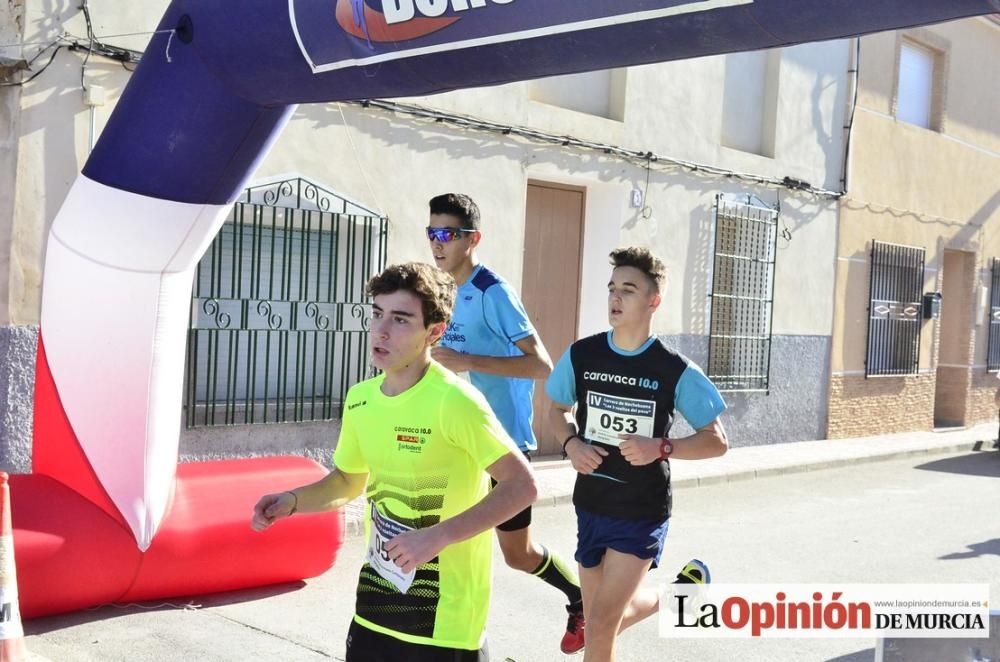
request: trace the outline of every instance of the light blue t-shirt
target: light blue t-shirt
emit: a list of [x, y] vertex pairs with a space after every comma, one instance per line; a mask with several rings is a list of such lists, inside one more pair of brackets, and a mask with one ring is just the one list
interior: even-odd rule
[[[466, 354], [500, 357], [522, 356], [523, 352], [514, 344], [520, 340], [536, 334], [520, 299], [507, 282], [486, 267], [479, 264], [462, 286], [458, 288], [456, 303], [451, 323], [443, 336], [441, 345]], [[535, 383], [530, 379], [509, 377], [470, 371], [470, 380], [483, 394], [506, 431], [522, 450], [529, 451], [538, 447], [532, 428], [532, 400]]]

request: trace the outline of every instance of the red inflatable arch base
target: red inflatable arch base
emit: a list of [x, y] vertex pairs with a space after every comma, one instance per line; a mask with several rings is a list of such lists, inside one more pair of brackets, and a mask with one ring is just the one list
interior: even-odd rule
[[21, 612], [24, 619], [65, 612], [116, 602], [127, 602], [203, 594], [298, 580], [320, 575], [333, 564], [343, 536], [343, 515], [339, 512], [297, 516], [280, 522], [261, 534], [249, 528], [253, 507], [260, 495], [315, 481], [327, 473], [316, 461], [298, 457], [278, 457], [179, 464], [171, 506], [151, 546], [144, 553], [138, 549], [134, 536], [97, 481], [62, 410], [40, 340], [36, 374], [34, 474], [10, 476], [14, 544]]

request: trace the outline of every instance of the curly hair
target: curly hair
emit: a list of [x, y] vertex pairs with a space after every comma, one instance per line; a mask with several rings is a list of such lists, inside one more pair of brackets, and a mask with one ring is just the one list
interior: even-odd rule
[[628, 266], [633, 267], [643, 272], [650, 282], [654, 292], [658, 293], [666, 286], [667, 278], [667, 269], [663, 262], [646, 248], [633, 246], [633, 247], [618, 248], [610, 253], [611, 264], [616, 268]]
[[454, 279], [450, 274], [431, 265], [415, 262], [410, 262], [389, 266], [368, 281], [366, 288], [367, 295], [371, 298], [380, 295], [393, 293], [400, 290], [411, 292], [421, 301], [425, 329], [440, 322], [449, 323], [454, 307], [457, 289]]
[[454, 216], [460, 221], [462, 229], [480, 230], [480, 211], [476, 203], [467, 195], [459, 193], [448, 193], [433, 197], [429, 202], [430, 214], [435, 215], [442, 214]]

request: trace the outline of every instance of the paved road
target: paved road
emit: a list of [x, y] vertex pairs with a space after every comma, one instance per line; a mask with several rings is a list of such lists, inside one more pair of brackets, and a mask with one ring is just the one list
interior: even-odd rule
[[[1000, 600], [1000, 458], [995, 451], [912, 458], [678, 490], [664, 568], [649, 575], [650, 586], [665, 583], [689, 557], [696, 556], [710, 562], [716, 582], [989, 582], [993, 599]], [[200, 609], [105, 607], [94, 611], [41, 619], [27, 624], [28, 646], [35, 656], [61, 662], [96, 660], [313, 661], [343, 658], [343, 641], [353, 604], [353, 591], [362, 542], [354, 537], [345, 544], [339, 564], [324, 576], [309, 583], [195, 599]], [[492, 656], [497, 661], [544, 662], [565, 659], [556, 649], [565, 619], [558, 594], [538, 581], [506, 569], [497, 556], [495, 597], [488, 629]], [[666, 641], [657, 637], [655, 619], [629, 630], [622, 638], [619, 659], [630, 662], [673, 660], [725, 661], [871, 661], [874, 643], [870, 640]], [[569, 506], [536, 509], [537, 538], [568, 556], [572, 551], [575, 522]]]

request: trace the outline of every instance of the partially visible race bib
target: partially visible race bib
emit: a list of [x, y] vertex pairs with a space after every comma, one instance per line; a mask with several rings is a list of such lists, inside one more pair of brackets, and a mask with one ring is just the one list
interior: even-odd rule
[[405, 594], [413, 583], [415, 575], [415, 569], [405, 574], [390, 558], [385, 550], [385, 545], [396, 536], [402, 533], [413, 529], [380, 514], [374, 502], [371, 502], [371, 528], [369, 545], [366, 560], [369, 564], [380, 576], [394, 585], [401, 593]]
[[587, 417], [585, 423], [585, 435], [588, 440], [616, 446], [621, 444], [620, 434], [631, 434], [653, 437], [656, 401], [635, 399], [603, 394], [598, 392], [590, 391], [587, 394]]

